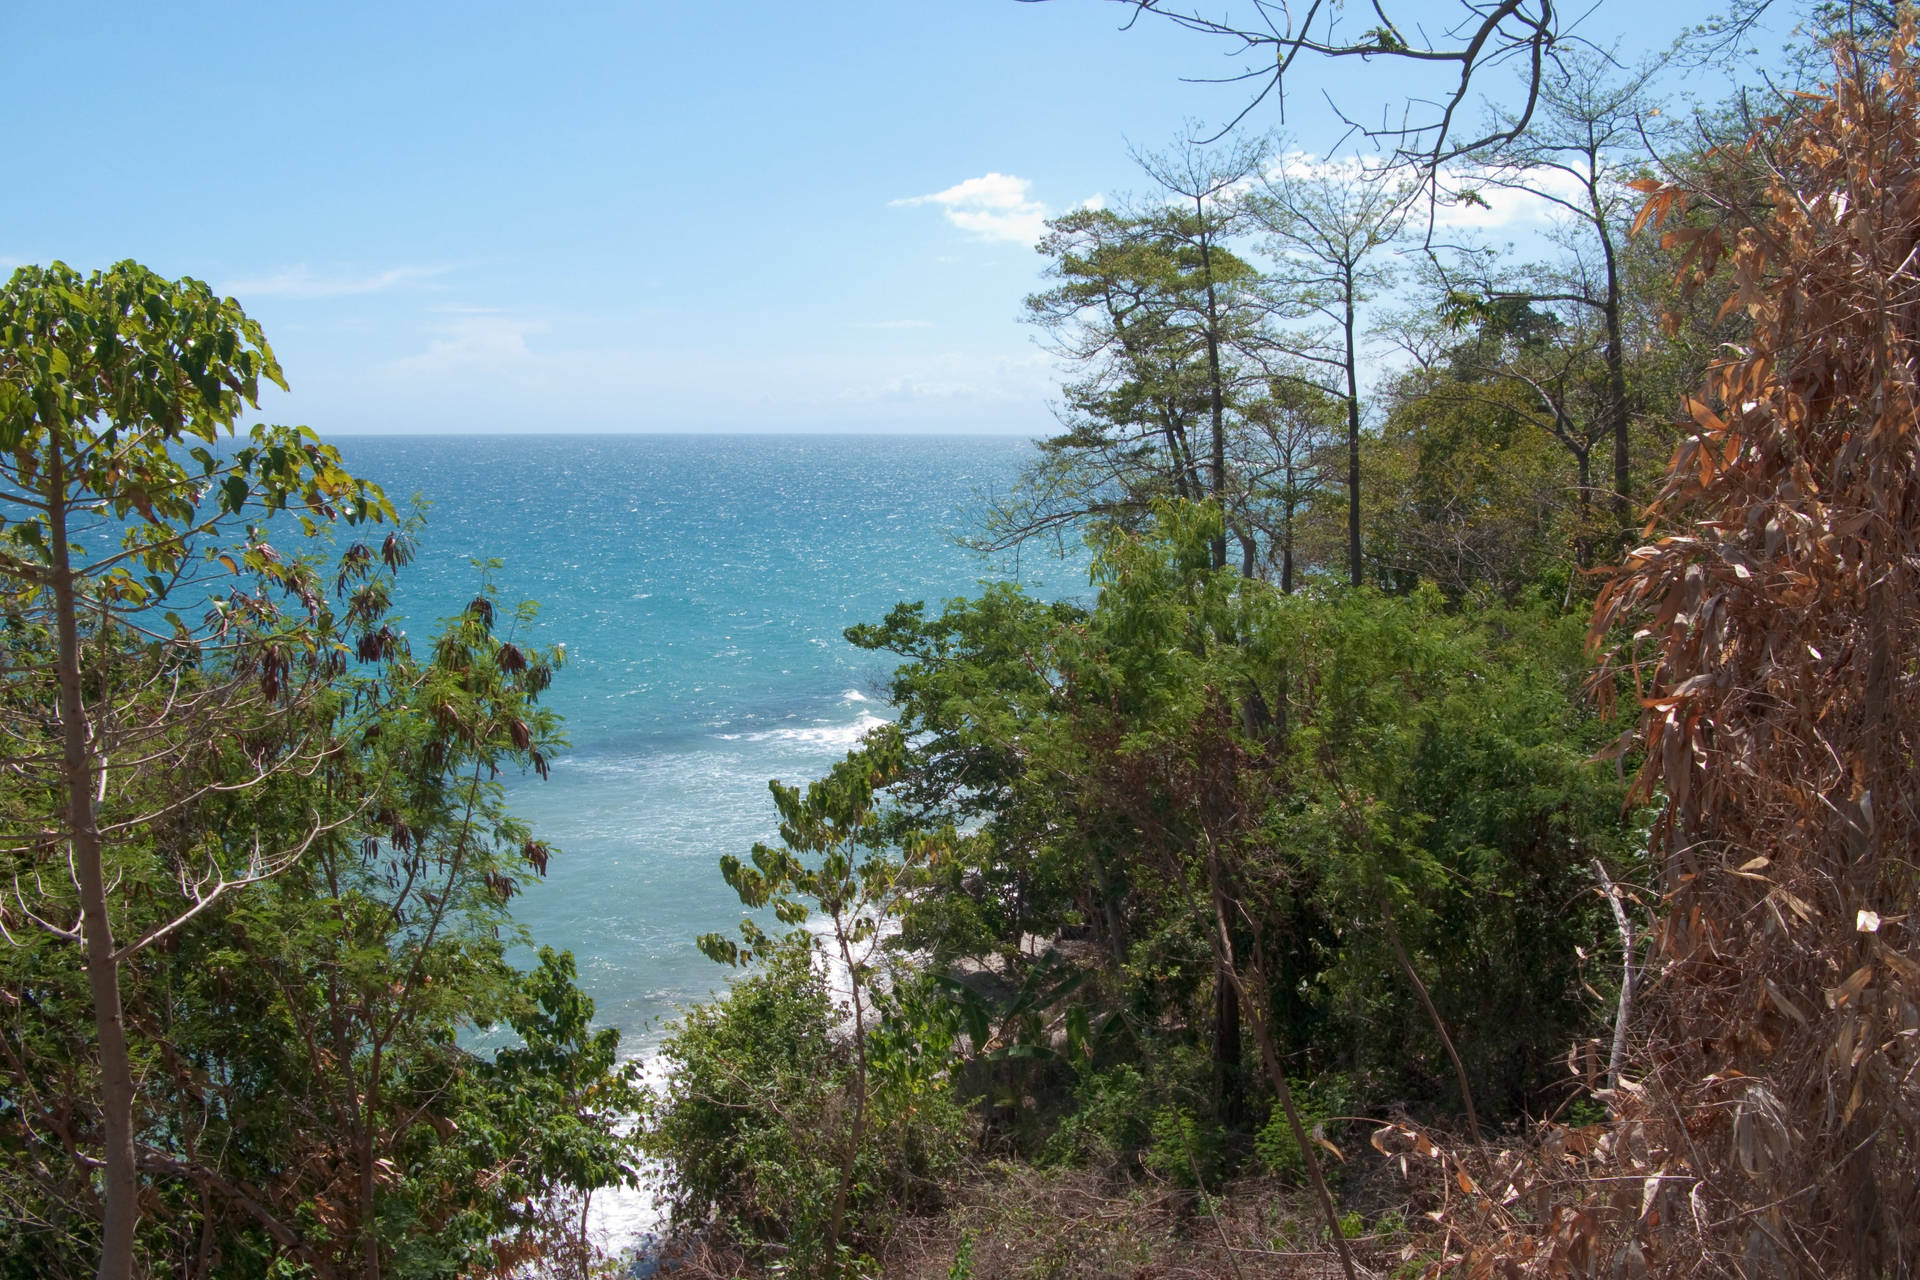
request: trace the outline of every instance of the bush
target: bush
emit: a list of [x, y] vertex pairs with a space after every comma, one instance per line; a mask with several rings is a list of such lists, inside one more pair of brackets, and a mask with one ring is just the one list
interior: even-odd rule
[[1043, 1148], [1040, 1162], [1051, 1165], [1080, 1164], [1100, 1165], [1110, 1163], [1142, 1146], [1150, 1136], [1144, 1119], [1149, 1113], [1147, 1082], [1136, 1065], [1121, 1063], [1104, 1069], [1086, 1073], [1075, 1090], [1075, 1109], [1062, 1120]]
[[[1291, 1078], [1289, 1085], [1299, 1117], [1310, 1138], [1317, 1135], [1324, 1138], [1329, 1118], [1345, 1113], [1348, 1105], [1348, 1080], [1334, 1073], [1311, 1081]], [[1256, 1133], [1254, 1145], [1256, 1158], [1267, 1171], [1294, 1179], [1304, 1177], [1304, 1160], [1283, 1108], [1276, 1102], [1267, 1123]], [[1331, 1175], [1331, 1171], [1322, 1160], [1323, 1169]]]
[[964, 1115], [952, 1101], [942, 1069], [899, 1048], [911, 1033], [895, 1023], [919, 1006], [913, 1000], [894, 996], [881, 1001], [879, 1025], [869, 1033], [870, 1077], [864, 1140], [857, 1157], [839, 1259], [825, 1255], [857, 1087], [854, 1058], [841, 1010], [805, 954], [782, 950], [720, 997], [691, 1011], [663, 1046], [674, 1072], [647, 1108], [646, 1149], [665, 1163], [661, 1186], [678, 1228], [713, 1224], [760, 1261], [780, 1261], [791, 1274], [821, 1274], [846, 1267], [849, 1250], [870, 1249], [902, 1213], [929, 1205], [959, 1152]]
[[1219, 1126], [1202, 1122], [1188, 1109], [1166, 1104], [1154, 1111], [1151, 1122], [1151, 1141], [1141, 1157], [1144, 1166], [1176, 1187], [1203, 1190], [1218, 1183], [1222, 1151], [1222, 1133]]

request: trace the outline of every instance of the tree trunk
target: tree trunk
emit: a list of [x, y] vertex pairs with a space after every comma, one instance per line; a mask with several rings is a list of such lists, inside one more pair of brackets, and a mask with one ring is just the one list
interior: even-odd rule
[[1351, 264], [1344, 266], [1344, 322], [1344, 363], [1347, 387], [1346, 402], [1348, 424], [1348, 531], [1350, 583], [1357, 588], [1362, 583], [1360, 495], [1360, 417], [1358, 400], [1355, 337], [1356, 306], [1353, 268]]
[[1622, 296], [1615, 250], [1603, 216], [1596, 213], [1596, 224], [1603, 249], [1606, 274], [1606, 300], [1603, 311], [1607, 335], [1604, 357], [1607, 373], [1608, 412], [1613, 444], [1613, 508], [1619, 533], [1623, 537], [1631, 519], [1630, 489], [1629, 418], [1621, 318]]
[[1471, 1137], [1476, 1145], [1481, 1143], [1482, 1137], [1467, 1071], [1450, 1034], [1433, 1001], [1426, 985], [1414, 967], [1403, 945], [1389, 904], [1383, 898], [1381, 906], [1386, 935], [1396, 959], [1417, 995], [1432, 1024], [1455, 1071], [1457, 1084], [1460, 1090]]
[[361, 1264], [362, 1280], [379, 1280], [381, 1270], [379, 1241], [377, 1231], [377, 1195], [374, 1134], [376, 1129], [381, 1057], [380, 1047], [376, 1045], [371, 1056], [371, 1075], [363, 1101], [361, 1131], [357, 1141], [358, 1175], [362, 1259]]
[[1623, 957], [1621, 988], [1617, 1005], [1608, 1065], [1608, 1089], [1618, 1090], [1627, 1055], [1627, 1039], [1632, 1016], [1636, 979], [1636, 949], [1635, 932], [1622, 900], [1624, 895], [1618, 890], [1600, 859], [1594, 858], [1590, 863], [1612, 910], [1621, 941]]
[[1592, 464], [1590, 449], [1577, 452], [1579, 496], [1578, 501], [1578, 533], [1576, 543], [1576, 557], [1579, 568], [1590, 568], [1592, 560], [1591, 508]]
[[[1212, 442], [1212, 477], [1211, 496], [1220, 504], [1224, 519], [1226, 503], [1226, 467], [1224, 425], [1224, 397], [1219, 352], [1219, 325], [1215, 284], [1211, 267], [1210, 238], [1202, 222], [1201, 247], [1202, 267], [1206, 283], [1207, 317], [1206, 341], [1208, 361]], [[1221, 533], [1214, 539], [1212, 561], [1215, 570], [1226, 566], [1226, 533], [1223, 525]], [[1196, 217], [1203, 220], [1205, 216], [1202, 201], [1196, 196]]]
[[1287, 495], [1283, 503], [1282, 520], [1282, 567], [1280, 588], [1283, 594], [1293, 594], [1294, 587], [1294, 483], [1290, 468], [1287, 479]]
[[1232, 958], [1229, 925], [1229, 898], [1217, 848], [1209, 841], [1207, 854], [1208, 874], [1215, 919], [1212, 944], [1218, 965], [1239, 1001], [1243, 1002], [1266, 1068], [1303, 1160], [1303, 1164], [1335, 1246], [1346, 1280], [1358, 1280], [1350, 1248], [1341, 1227], [1339, 1214], [1325, 1180], [1315, 1148], [1300, 1119], [1265, 1016], [1265, 983], [1260, 974], [1258, 959], [1259, 937], [1252, 942], [1254, 989], [1250, 991]]
[[837, 944], [847, 969], [855, 1027], [855, 1087], [851, 1125], [828, 1229], [827, 1247], [829, 1274], [840, 1275], [839, 1249], [846, 1208], [864, 1135], [867, 1082], [867, 1053], [862, 996], [858, 973], [847, 937], [847, 928], [836, 913], [834, 920]]
[[98, 1045], [104, 1137], [104, 1214], [98, 1280], [130, 1280], [139, 1208], [132, 1119], [134, 1091], [119, 985], [119, 967], [107, 902], [102, 846], [96, 812], [97, 747], [84, 709], [76, 599], [66, 523], [67, 484], [61, 440], [56, 433], [48, 452], [49, 533], [58, 648], [58, 696], [69, 843], [80, 897], [83, 943]]
[[1237, 1129], [1245, 1122], [1245, 1084], [1241, 1068], [1242, 1044], [1241, 1004], [1228, 973], [1233, 960], [1229, 956], [1216, 962], [1214, 1016], [1211, 1059], [1212, 1071], [1212, 1098], [1216, 1120], [1226, 1128]]

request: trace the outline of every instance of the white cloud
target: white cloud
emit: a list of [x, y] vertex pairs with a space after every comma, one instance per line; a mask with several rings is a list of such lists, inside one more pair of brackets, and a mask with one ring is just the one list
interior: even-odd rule
[[424, 351], [390, 362], [389, 369], [412, 374], [443, 372], [480, 367], [496, 371], [527, 363], [535, 357], [526, 338], [547, 328], [543, 322], [520, 319], [479, 308], [446, 308], [442, 312], [453, 317], [439, 327], [439, 335], [431, 340]]
[[[1435, 224], [1438, 228], [1489, 231], [1540, 226], [1566, 215], [1566, 211], [1535, 192], [1491, 185], [1468, 170], [1449, 170], [1443, 174], [1443, 189], [1453, 193], [1474, 191], [1475, 199], [1443, 204], [1436, 210]], [[1528, 182], [1539, 191], [1559, 199], [1584, 204], [1585, 194], [1582, 184], [1570, 174], [1554, 170], [1541, 170], [1529, 177]]]
[[933, 328], [932, 322], [918, 319], [897, 319], [863, 322], [855, 322], [851, 327], [860, 329], [881, 330], [902, 330]]
[[315, 300], [371, 294], [427, 279], [442, 273], [445, 268], [399, 267], [373, 273], [318, 273], [304, 263], [261, 276], [228, 281], [221, 285], [223, 292], [244, 300], [255, 297], [275, 297], [299, 300]]
[[[1441, 200], [1434, 206], [1434, 228], [1485, 232], [1541, 228], [1565, 212], [1540, 194], [1493, 185], [1466, 165], [1445, 166], [1440, 173]], [[1266, 171], [1271, 178], [1289, 177], [1308, 180], [1359, 181], [1376, 174], [1384, 181], [1406, 181], [1391, 172], [1382, 172], [1359, 157], [1331, 158], [1300, 150], [1284, 154]], [[1540, 191], [1563, 200], [1582, 201], [1585, 197], [1579, 181], [1566, 173], [1543, 169], [1528, 179]], [[1416, 201], [1413, 211], [1416, 221], [1424, 221], [1427, 210], [1423, 196]], [[1462, 192], [1473, 193], [1468, 199], [1459, 199]]]
[[951, 224], [982, 238], [1031, 246], [1044, 234], [1044, 223], [1049, 214], [1047, 206], [1031, 197], [1031, 180], [991, 171], [981, 177], [971, 178], [940, 192], [891, 201], [892, 206], [936, 205], [942, 209]]

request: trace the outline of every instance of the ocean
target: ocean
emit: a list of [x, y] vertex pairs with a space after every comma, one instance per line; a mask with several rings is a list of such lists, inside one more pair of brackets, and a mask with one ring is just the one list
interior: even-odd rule
[[1006, 493], [1033, 447], [1017, 438], [764, 435], [527, 436], [337, 438], [347, 468], [382, 484], [397, 504], [416, 492], [430, 505], [417, 560], [399, 576], [396, 603], [417, 643], [480, 590], [483, 560], [503, 603], [538, 601], [539, 615], [519, 638], [567, 650], [546, 702], [563, 715], [571, 745], [547, 779], [511, 778], [509, 803], [556, 851], [548, 875], [516, 900], [515, 914], [538, 942], [573, 951], [599, 1023], [620, 1028], [628, 1055], [655, 1047], [668, 1019], [723, 986], [729, 974], [695, 950], [698, 933], [735, 928], [742, 909], [717, 872], [718, 859], [777, 835], [769, 779], [795, 784], [817, 777], [889, 712], [884, 696], [893, 656], [855, 650], [841, 634], [852, 623], [878, 619], [899, 600], [941, 601], [977, 592], [980, 580], [1016, 576], [1043, 597], [1086, 594], [1085, 561], [1029, 552], [1017, 568], [984, 560], [955, 539], [978, 528], [984, 493]]

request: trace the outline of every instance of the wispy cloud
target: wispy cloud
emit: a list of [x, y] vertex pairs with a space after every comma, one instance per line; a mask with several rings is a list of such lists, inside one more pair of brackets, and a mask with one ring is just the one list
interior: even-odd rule
[[497, 371], [526, 363], [534, 357], [526, 338], [547, 328], [544, 322], [519, 318], [480, 308], [448, 308], [443, 310], [449, 317], [423, 351], [391, 362], [388, 368], [417, 374], [483, 367]]
[[371, 273], [329, 272], [316, 271], [305, 264], [298, 264], [265, 275], [226, 281], [221, 286], [224, 292], [240, 298], [273, 297], [300, 300], [316, 300], [372, 294], [427, 280], [444, 272], [446, 268], [400, 267]]
[[876, 330], [903, 330], [924, 329], [933, 327], [932, 322], [918, 319], [892, 319], [852, 323], [851, 327], [859, 329]]
[[[1032, 245], [1045, 233], [1044, 223], [1051, 214], [1049, 207], [1031, 196], [1032, 180], [992, 171], [931, 194], [892, 200], [891, 207], [934, 205], [942, 210], [951, 224], [986, 240]], [[1104, 203], [1103, 197], [1096, 195], [1084, 203], [1084, 207], [1101, 208]]]
[[884, 371], [847, 369], [835, 398], [842, 404], [875, 406], [943, 402], [998, 409], [1017, 404], [1038, 406], [1044, 402], [1051, 388], [1051, 363], [1043, 353], [943, 352], [905, 365], [893, 360]]
[[[1543, 169], [1528, 177], [1533, 191], [1497, 185], [1467, 165], [1448, 165], [1439, 174], [1440, 199], [1433, 208], [1433, 225], [1437, 230], [1482, 232], [1539, 230], [1565, 213], [1549, 197], [1581, 203], [1584, 193], [1578, 180], [1563, 172]], [[1311, 181], [1358, 182], [1370, 179], [1389, 182], [1400, 181], [1410, 198], [1415, 194], [1405, 180], [1358, 157], [1330, 158], [1298, 150], [1281, 155], [1266, 171], [1270, 179], [1296, 178]], [[1423, 196], [1414, 211], [1421, 221], [1427, 214]]]

